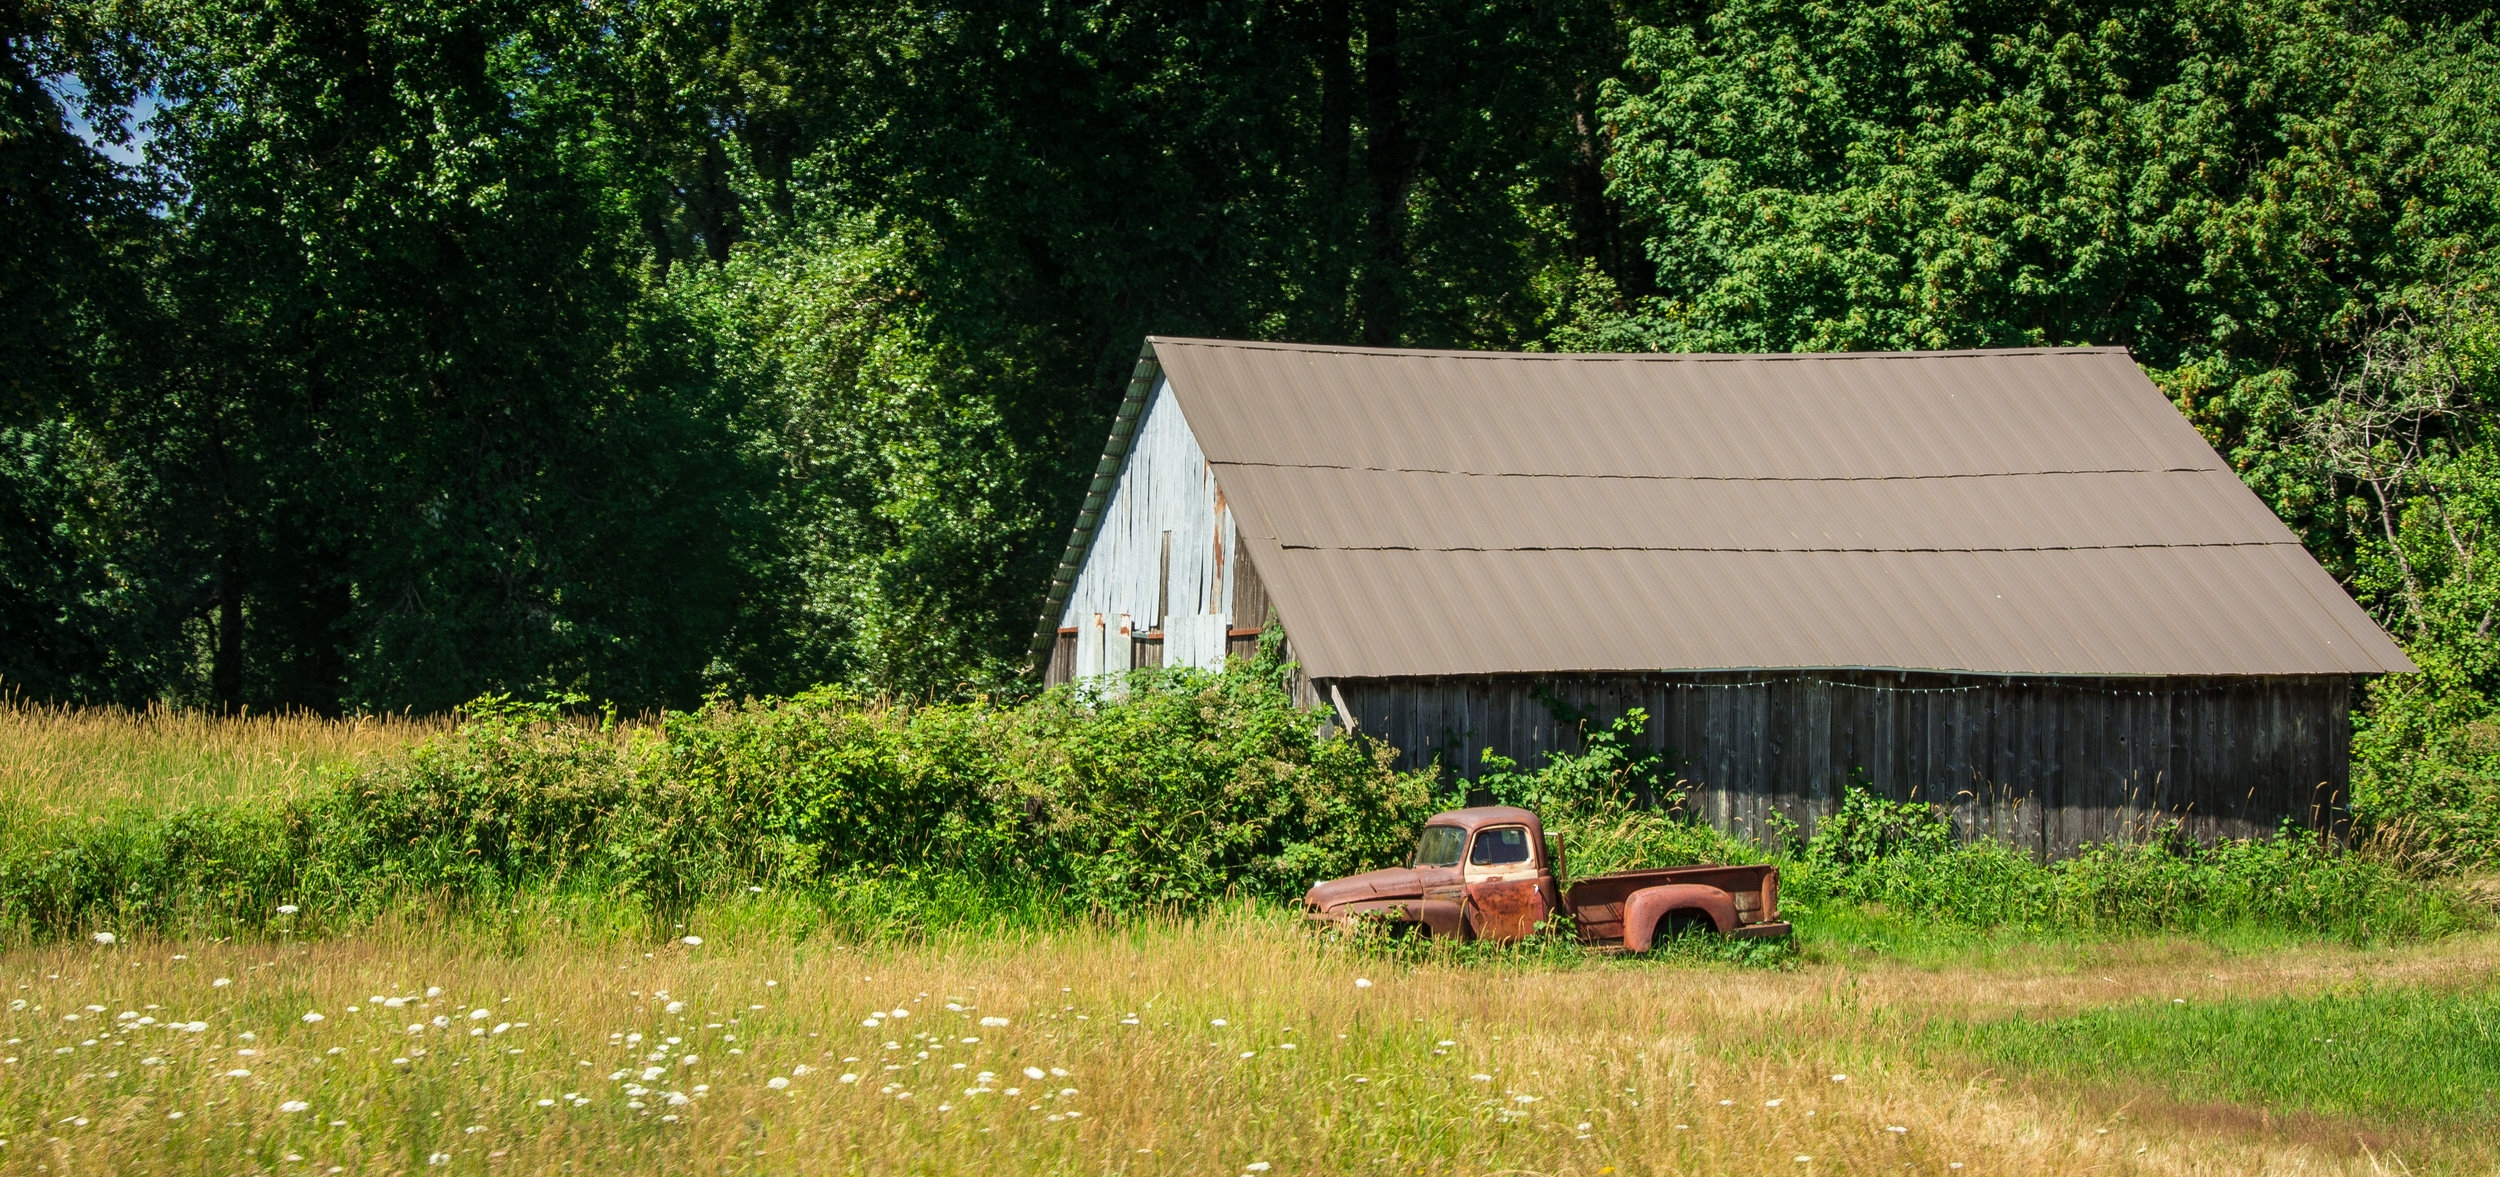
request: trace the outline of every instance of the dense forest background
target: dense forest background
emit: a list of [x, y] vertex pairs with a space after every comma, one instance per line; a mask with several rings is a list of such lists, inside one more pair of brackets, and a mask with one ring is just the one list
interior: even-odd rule
[[1593, 0], [584, 0], [0, 0], [0, 687], [44, 700], [357, 710], [446, 708], [488, 690], [584, 695], [636, 709], [830, 682], [925, 696], [984, 689], [1016, 677], [1047, 578], [1142, 336], [1150, 332], [1449, 347], [1755, 351], [2121, 343], [2427, 669], [2378, 688], [2363, 743], [2468, 788], [2498, 759], [2500, 332], [2491, 286], [2500, 230], [2500, 65], [2490, 13], [2453, 4], [2255, 0], [1606, 3]]

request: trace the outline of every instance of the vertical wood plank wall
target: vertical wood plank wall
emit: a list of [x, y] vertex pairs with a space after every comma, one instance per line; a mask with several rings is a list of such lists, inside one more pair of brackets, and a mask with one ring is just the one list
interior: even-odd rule
[[1557, 720], [1538, 687], [1605, 724], [1636, 706], [1648, 712], [1645, 742], [1674, 749], [1691, 809], [1726, 830], [1759, 834], [1774, 808], [1810, 831], [1837, 803], [1855, 768], [1879, 794], [1944, 803], [1966, 836], [1993, 835], [2046, 857], [2070, 856], [2079, 845], [2141, 838], [2155, 823], [2178, 819], [2190, 836], [2203, 839], [2271, 834], [2286, 817], [2312, 827], [2339, 829], [2348, 784], [2351, 679], [2343, 677], [2239, 679], [2075, 680], [1825, 671], [1510, 679], [1344, 680], [1335, 683], [1363, 731], [1399, 747], [1403, 768], [1442, 762], [1446, 770], [1472, 777], [1487, 746], [1532, 768], [1548, 750], [1578, 748], [1579, 733]]
[[[1058, 624], [1064, 629], [1083, 627], [1094, 614], [1127, 614], [1139, 631], [1156, 631], [1172, 620], [1218, 618], [1203, 625], [1219, 628], [1231, 614], [1233, 586], [1225, 567], [1237, 543], [1236, 527], [1213, 475], [1166, 382], [1159, 383], [1129, 445], [1119, 480], [1105, 505]], [[1203, 651], [1205, 661], [1221, 659], [1220, 638]]]

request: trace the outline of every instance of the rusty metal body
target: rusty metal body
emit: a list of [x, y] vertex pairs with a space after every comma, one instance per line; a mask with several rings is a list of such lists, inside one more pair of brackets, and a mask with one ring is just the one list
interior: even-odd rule
[[1790, 926], [1777, 919], [1777, 870], [1768, 865], [1703, 865], [1602, 875], [1565, 886], [1561, 848], [1548, 839], [1535, 812], [1499, 805], [1450, 811], [1430, 818], [1409, 865], [1318, 883], [1305, 897], [1307, 919], [1349, 928], [1368, 922], [1405, 927], [1427, 935], [1509, 942], [1528, 936], [1557, 911], [1567, 914], [1580, 941], [1594, 947], [1645, 953], [1660, 940], [1688, 929], [1740, 937], [1787, 936]]

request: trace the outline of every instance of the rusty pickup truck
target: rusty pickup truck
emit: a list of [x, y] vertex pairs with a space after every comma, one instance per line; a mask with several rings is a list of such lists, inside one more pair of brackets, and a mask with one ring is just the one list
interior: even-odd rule
[[1769, 865], [1703, 865], [1621, 872], [1569, 882], [1559, 841], [1544, 834], [1538, 815], [1528, 809], [1496, 806], [1460, 809], [1429, 818], [1408, 865], [1317, 883], [1304, 899], [1307, 920], [1349, 928], [1371, 922], [1424, 935], [1509, 942], [1524, 938], [1557, 912], [1566, 912], [1581, 943], [1637, 954], [1686, 931], [1738, 937], [1788, 936], [1790, 925], [1777, 919], [1778, 871]]

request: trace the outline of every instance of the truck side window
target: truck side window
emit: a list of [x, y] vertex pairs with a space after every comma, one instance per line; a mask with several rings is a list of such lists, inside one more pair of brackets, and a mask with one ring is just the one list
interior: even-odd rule
[[1456, 827], [1432, 826], [1424, 829], [1418, 844], [1413, 864], [1417, 867], [1447, 867], [1459, 864], [1465, 843], [1465, 831]]
[[1477, 834], [1470, 860], [1472, 865], [1485, 866], [1525, 863], [1531, 860], [1531, 847], [1526, 828], [1518, 826], [1506, 826], [1484, 829]]

